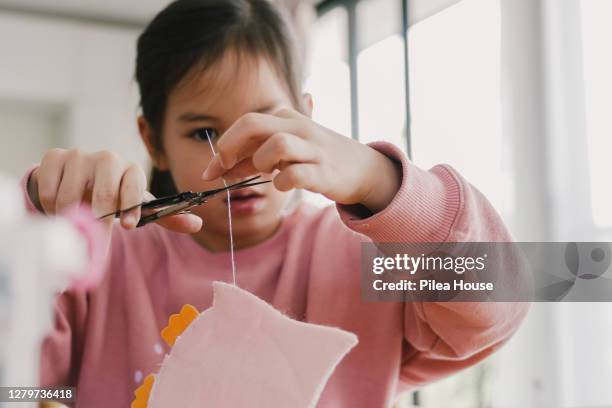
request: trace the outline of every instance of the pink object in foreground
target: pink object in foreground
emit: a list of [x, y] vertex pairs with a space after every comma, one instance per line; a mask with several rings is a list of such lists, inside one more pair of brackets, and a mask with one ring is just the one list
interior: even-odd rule
[[220, 282], [213, 282], [214, 300], [213, 306], [200, 314], [177, 339], [169, 355], [164, 358], [160, 371], [156, 374], [148, 405], [149, 408], [176, 406], [186, 408], [207, 406], [224, 407], [286, 407], [303, 408], [315, 406], [327, 381], [338, 363], [357, 343], [357, 337], [353, 334], [336, 328], [297, 321], [284, 315], [256, 296], [235, 286]]
[[69, 208], [60, 214], [72, 223], [76, 230], [86, 239], [89, 258], [89, 263], [88, 270], [81, 274], [73, 277], [71, 287], [80, 290], [92, 289], [99, 284], [103, 277], [105, 265], [105, 256], [108, 242], [107, 233], [103, 225], [93, 214], [90, 208], [85, 205], [77, 205]]

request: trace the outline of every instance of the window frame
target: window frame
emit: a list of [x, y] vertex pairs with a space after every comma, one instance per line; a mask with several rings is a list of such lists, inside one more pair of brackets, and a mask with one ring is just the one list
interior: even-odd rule
[[[352, 138], [359, 141], [359, 109], [358, 86], [358, 67], [357, 60], [360, 50], [358, 44], [359, 22], [357, 18], [357, 4], [362, 0], [324, 0], [316, 5], [317, 17], [320, 17], [330, 11], [340, 7], [345, 9], [348, 17], [347, 31], [347, 38], [348, 62], [350, 75], [351, 115], [351, 120]], [[394, 0], [401, 3], [402, 16], [401, 17], [401, 33], [403, 41], [405, 88], [405, 110], [406, 132], [406, 143], [405, 150], [409, 158], [412, 158], [410, 97], [409, 73], [408, 30], [408, 0]]]

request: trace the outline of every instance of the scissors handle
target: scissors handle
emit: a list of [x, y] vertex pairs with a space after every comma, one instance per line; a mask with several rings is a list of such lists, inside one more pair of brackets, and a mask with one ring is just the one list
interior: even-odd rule
[[179, 214], [184, 212], [193, 207], [200, 204], [194, 204], [187, 201], [180, 204], [169, 207], [153, 213], [149, 215], [141, 217], [136, 227], [140, 227], [166, 216]]

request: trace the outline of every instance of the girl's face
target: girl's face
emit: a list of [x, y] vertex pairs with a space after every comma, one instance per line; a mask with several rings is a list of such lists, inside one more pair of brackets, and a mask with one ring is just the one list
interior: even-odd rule
[[[237, 119], [249, 112], [271, 113], [281, 108], [292, 108], [293, 104], [284, 83], [267, 60], [263, 58], [258, 59], [242, 55], [238, 58], [235, 52], [227, 52], [219, 62], [204, 72], [194, 70], [168, 96], [163, 128], [163, 152], [156, 155], [155, 160], [158, 167], [163, 170], [170, 170], [178, 191], [199, 191], [223, 187], [222, 179], [209, 182], [201, 180], [201, 175], [213, 156], [209, 143], [202, 129], [207, 129], [215, 146], [216, 141]], [[262, 241], [274, 233], [281, 221], [281, 211], [287, 203], [290, 193], [284, 193], [275, 189], [272, 182], [232, 193], [231, 208], [235, 244], [237, 248], [249, 246]], [[206, 203], [192, 210], [204, 220], [202, 229], [194, 235], [194, 239], [212, 251], [226, 250], [228, 246], [228, 210], [227, 195], [223, 193], [212, 198]], [[263, 179], [270, 180], [274, 174], [263, 174]], [[227, 179], [228, 184], [238, 181]]]

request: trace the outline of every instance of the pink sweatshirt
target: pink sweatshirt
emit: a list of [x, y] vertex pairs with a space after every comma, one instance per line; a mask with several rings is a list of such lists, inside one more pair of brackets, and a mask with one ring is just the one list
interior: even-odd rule
[[[270, 239], [236, 253], [238, 286], [251, 292], [294, 319], [342, 328], [357, 335], [359, 343], [340, 363], [326, 385], [318, 407], [390, 407], [398, 393], [439, 379], [484, 359], [509, 339], [527, 312], [528, 303], [431, 303], [363, 302], [360, 293], [360, 244], [365, 241], [386, 242], [423, 242], [512, 241], [511, 237], [495, 210], [482, 194], [448, 165], [438, 165], [427, 171], [417, 168], [396, 146], [378, 141], [370, 145], [402, 165], [403, 177], [400, 189], [386, 209], [370, 217], [360, 219], [350, 206], [339, 205], [318, 209], [302, 204], [284, 219], [280, 228]], [[154, 224], [128, 232], [115, 223], [104, 280], [91, 293], [70, 289], [58, 296], [55, 327], [42, 346], [41, 385], [76, 385], [79, 407], [128, 407], [133, 398], [133, 392], [147, 374], [156, 372], [168, 348], [159, 335], [169, 316], [188, 302], [202, 311], [212, 305], [212, 281], [231, 281], [230, 253], [212, 253], [198, 244], [188, 235], [172, 232]], [[22, 179], [27, 208], [36, 211], [25, 190], [30, 171]]]

